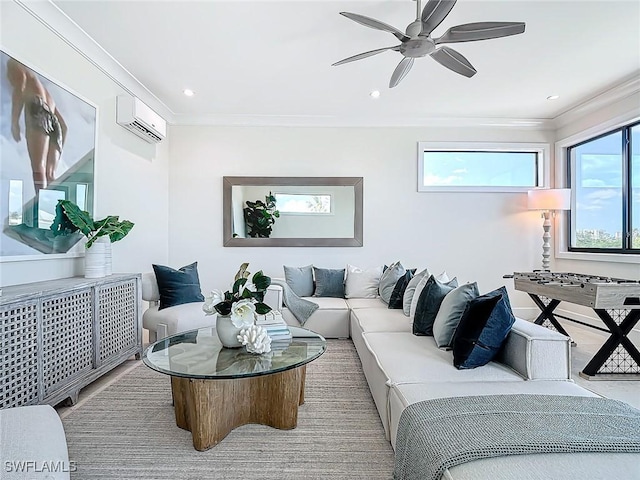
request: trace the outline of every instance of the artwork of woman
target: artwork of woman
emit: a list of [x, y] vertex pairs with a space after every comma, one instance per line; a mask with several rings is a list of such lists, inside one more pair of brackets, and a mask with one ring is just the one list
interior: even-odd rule
[[12, 136], [16, 142], [21, 142], [20, 115], [24, 110], [25, 128], [24, 135], [31, 164], [36, 195], [40, 189], [44, 189], [55, 180], [55, 173], [67, 134], [67, 126], [61, 114], [57, 108], [54, 98], [38, 79], [35, 73], [15, 59], [11, 58], [7, 61], [7, 77], [12, 88], [11, 127]]

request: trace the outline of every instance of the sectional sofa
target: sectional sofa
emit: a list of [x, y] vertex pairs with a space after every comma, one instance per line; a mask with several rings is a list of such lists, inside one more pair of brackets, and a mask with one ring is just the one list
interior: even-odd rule
[[[498, 358], [485, 366], [468, 370], [459, 370], [454, 367], [451, 352], [439, 349], [432, 336], [417, 336], [412, 334], [412, 320], [401, 310], [390, 309], [378, 298], [340, 298], [308, 297], [320, 307], [305, 321], [304, 326], [329, 338], [351, 338], [356, 348], [374, 401], [388, 440], [395, 450], [399, 422], [403, 410], [410, 405], [428, 399], [482, 395], [536, 394], [587, 397], [595, 397], [595, 394], [579, 386], [571, 380], [570, 359], [570, 340], [563, 335], [522, 319], [516, 319]], [[640, 479], [640, 455], [627, 453], [540, 453], [536, 454], [505, 456], [472, 461], [448, 469], [441, 478], [448, 480], [478, 480], [482, 479], [509, 480], [526, 478], [575, 480], [612, 478]], [[287, 324], [299, 326], [300, 322], [287, 307], [278, 303]], [[274, 296], [275, 301], [282, 302], [281, 296]]]

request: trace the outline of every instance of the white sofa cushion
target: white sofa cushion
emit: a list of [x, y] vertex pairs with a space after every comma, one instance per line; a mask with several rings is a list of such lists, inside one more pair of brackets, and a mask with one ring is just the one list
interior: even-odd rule
[[380, 298], [351, 298], [347, 300], [347, 304], [350, 309], [371, 308], [376, 308], [386, 310], [389, 308]]
[[[412, 321], [403, 314], [402, 310], [394, 309], [369, 308], [367, 309], [353, 309], [351, 313], [351, 322], [356, 325], [360, 332], [411, 332]], [[354, 327], [351, 328], [353, 333]]]
[[425, 400], [439, 398], [481, 395], [516, 394], [536, 394], [582, 396], [598, 396], [572, 382], [564, 381], [506, 382], [499, 381], [493, 382], [449, 382], [445, 380], [441, 382], [423, 383], [408, 383], [391, 385], [389, 395], [389, 412], [391, 440], [392, 445], [395, 450], [397, 429], [401, 413], [409, 405]]
[[407, 332], [365, 332], [363, 336], [372, 351], [374, 351], [382, 370], [389, 379], [390, 384], [412, 382], [436, 382], [445, 380], [449, 382], [522, 381], [522, 377], [513, 370], [504, 365], [494, 362], [473, 370], [458, 370], [453, 366], [452, 353], [438, 349], [432, 337], [416, 336]]

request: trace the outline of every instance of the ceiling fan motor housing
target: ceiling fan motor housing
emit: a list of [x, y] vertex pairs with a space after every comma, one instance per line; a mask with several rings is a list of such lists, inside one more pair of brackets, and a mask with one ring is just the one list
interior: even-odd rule
[[431, 53], [435, 50], [435, 44], [433, 40], [429, 37], [419, 37], [421, 38], [411, 39], [403, 43], [400, 47], [400, 52], [406, 57], [414, 58], [418, 58], [423, 57]]

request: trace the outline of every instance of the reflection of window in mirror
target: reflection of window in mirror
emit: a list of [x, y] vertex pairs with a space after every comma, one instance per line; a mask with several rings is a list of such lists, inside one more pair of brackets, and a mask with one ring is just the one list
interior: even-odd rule
[[9, 198], [8, 202], [9, 212], [9, 225], [20, 225], [23, 221], [23, 180], [9, 180]]
[[331, 194], [307, 194], [285, 193], [275, 193], [276, 201], [276, 207], [280, 214], [310, 214], [315, 215], [332, 214], [333, 210], [333, 204]]
[[49, 229], [52, 224], [55, 217], [55, 211], [58, 200], [64, 199], [66, 198], [65, 191], [57, 190], [41, 189], [38, 193], [38, 228], [45, 229]]
[[76, 184], [76, 198], [75, 202], [81, 210], [87, 210], [87, 200], [88, 184]]

